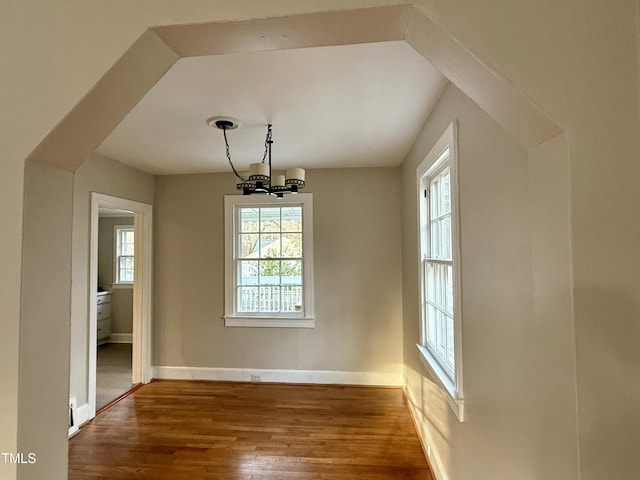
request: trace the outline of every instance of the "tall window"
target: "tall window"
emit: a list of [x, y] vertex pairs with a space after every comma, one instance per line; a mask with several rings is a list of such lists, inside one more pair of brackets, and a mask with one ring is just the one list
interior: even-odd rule
[[115, 226], [116, 243], [115, 268], [115, 284], [133, 284], [134, 278], [134, 230], [133, 226]]
[[226, 282], [227, 300], [225, 320], [228, 326], [312, 326], [311, 272], [312, 267], [311, 220], [311, 194], [298, 194], [286, 200], [277, 200], [270, 197], [225, 196], [227, 221], [227, 243], [226, 247], [227, 263]]
[[444, 388], [446, 396], [461, 421], [464, 416], [462, 390], [461, 334], [459, 246], [458, 226], [456, 131], [455, 124], [451, 124], [417, 169], [417, 180], [419, 203], [421, 305], [421, 342], [419, 347], [423, 360]]
[[422, 227], [426, 238], [423, 262], [424, 293], [423, 291], [426, 329], [426, 345], [437, 357], [452, 381], [455, 375], [455, 368], [453, 288], [453, 268], [451, 228], [451, 200], [450, 169], [448, 160], [449, 154], [448, 148], [443, 155], [447, 159], [438, 171], [428, 177], [428, 183], [425, 190], [428, 206]]

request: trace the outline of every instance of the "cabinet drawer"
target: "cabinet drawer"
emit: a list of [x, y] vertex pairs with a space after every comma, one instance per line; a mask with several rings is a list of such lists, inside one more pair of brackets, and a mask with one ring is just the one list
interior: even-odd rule
[[111, 320], [107, 318], [107, 319], [97, 321], [97, 337], [98, 341], [106, 339], [110, 336], [111, 332]]
[[111, 299], [111, 294], [109, 293], [105, 294], [102, 294], [97, 296], [97, 303], [98, 305], [106, 303], [110, 303]]
[[105, 303], [101, 304], [97, 304], [97, 320], [100, 320], [105, 319], [110, 317], [111, 309], [111, 304], [109, 303]]

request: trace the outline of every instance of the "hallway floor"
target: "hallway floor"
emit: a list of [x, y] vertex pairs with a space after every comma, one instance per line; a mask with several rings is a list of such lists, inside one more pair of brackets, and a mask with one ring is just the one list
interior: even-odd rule
[[96, 376], [96, 409], [100, 408], [119, 396], [132, 387], [132, 345], [124, 343], [107, 343], [102, 345], [98, 346], [97, 353]]

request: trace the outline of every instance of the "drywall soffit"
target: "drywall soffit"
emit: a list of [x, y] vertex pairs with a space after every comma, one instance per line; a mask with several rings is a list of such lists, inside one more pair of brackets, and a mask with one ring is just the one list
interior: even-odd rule
[[561, 133], [563, 129], [555, 122], [529, 98], [475, 56], [470, 51], [421, 13], [418, 8], [414, 8], [409, 20], [405, 40], [457, 87], [473, 100], [506, 130], [510, 133], [526, 148], [531, 148]]
[[249, 20], [155, 27], [145, 32], [34, 150], [27, 160], [45, 163], [74, 172], [100, 144], [149, 90], [180, 57], [210, 55], [266, 50], [405, 40], [528, 148], [560, 133], [562, 129], [528, 99], [480, 61], [458, 42], [428, 19], [420, 9], [406, 5], [325, 12]]

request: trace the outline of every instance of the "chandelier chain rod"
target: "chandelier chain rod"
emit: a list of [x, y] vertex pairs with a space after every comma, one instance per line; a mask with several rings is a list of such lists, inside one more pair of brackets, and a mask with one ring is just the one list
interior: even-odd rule
[[267, 130], [267, 132], [265, 138], [263, 159], [262, 159], [261, 163], [265, 163], [267, 156], [269, 145], [271, 139], [272, 133], [271, 128], [271, 124], [269, 124]]
[[247, 182], [247, 179], [241, 176], [238, 172], [233, 164], [231, 159], [229, 143], [228, 144], [227, 136], [226, 132], [227, 128], [222, 128], [225, 142], [226, 150], [226, 155], [228, 159], [228, 162], [233, 172], [237, 178], [243, 182]]

